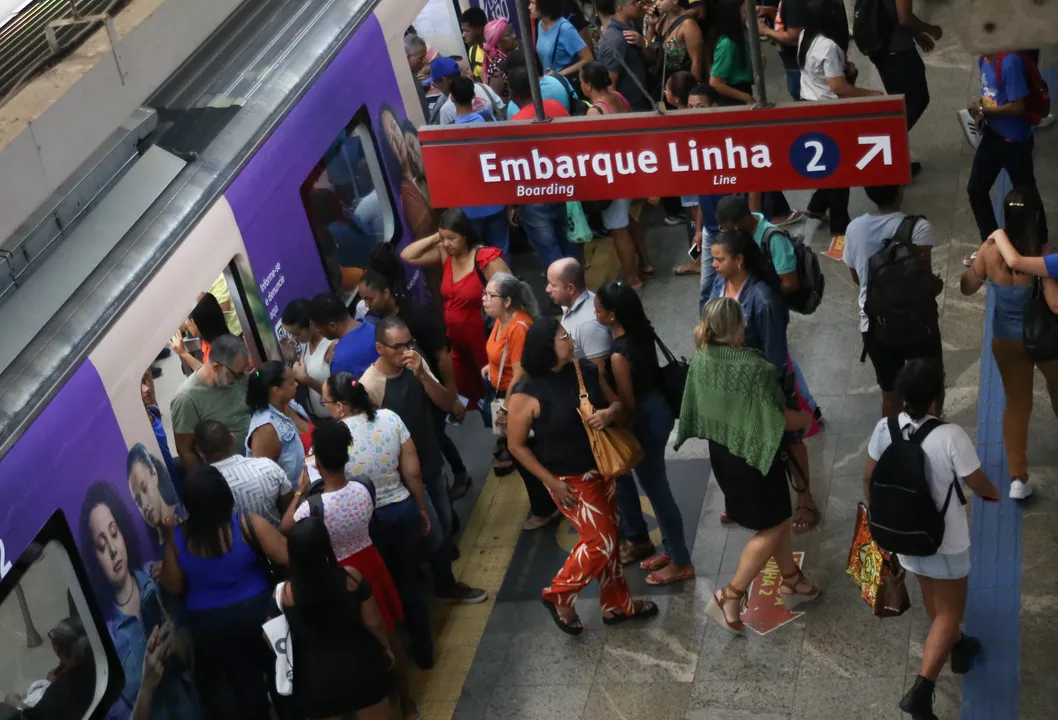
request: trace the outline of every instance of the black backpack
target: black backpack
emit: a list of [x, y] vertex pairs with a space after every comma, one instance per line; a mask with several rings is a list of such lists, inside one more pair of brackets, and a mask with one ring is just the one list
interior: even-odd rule
[[860, 52], [869, 58], [874, 59], [884, 54], [888, 49], [890, 40], [895, 28], [895, 22], [887, 9], [885, 0], [856, 0], [854, 9], [853, 26], [853, 39]]
[[935, 298], [943, 289], [943, 281], [933, 274], [931, 265], [912, 243], [913, 229], [922, 216], [907, 216], [902, 221], [893, 237], [884, 241], [884, 246], [869, 259], [864, 311], [869, 320], [869, 331], [877, 341], [889, 345], [907, 345], [921, 342], [939, 332], [939, 314]]
[[943, 541], [945, 526], [944, 518], [954, 492], [962, 505], [967, 504], [958, 479], [953, 478], [942, 508], [938, 510], [932, 496], [925, 453], [921, 445], [930, 432], [944, 423], [934, 418], [928, 420], [905, 440], [896, 415], [887, 419], [892, 442], [879, 458], [869, 483], [869, 525], [872, 537], [883, 550], [911, 556], [927, 556], [935, 554]]
[[579, 97], [569, 80], [565, 77], [556, 73], [551, 77], [555, 77], [563, 86], [566, 91], [568, 98], [568, 103], [571, 116], [586, 116], [589, 105]]
[[780, 228], [771, 227], [766, 230], [762, 239], [761, 248], [766, 260], [774, 269], [770, 247], [770, 238], [777, 233], [789, 239], [793, 247], [797, 265], [798, 290], [785, 298], [787, 306], [792, 311], [805, 315], [813, 314], [822, 301], [825, 289], [825, 278], [815, 252], [806, 245], [801, 237], [792, 237]]

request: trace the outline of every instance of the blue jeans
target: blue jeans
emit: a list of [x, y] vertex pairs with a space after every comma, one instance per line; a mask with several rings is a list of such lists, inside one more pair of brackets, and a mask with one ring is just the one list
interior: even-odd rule
[[795, 378], [796, 386], [798, 391], [804, 399], [812, 411], [816, 410], [818, 406], [810, 391], [805, 378], [799, 366], [791, 356], [790, 362]]
[[789, 94], [794, 101], [801, 101], [800, 92], [801, 70], [797, 68], [785, 68], [786, 86]]
[[565, 203], [542, 203], [518, 206], [519, 222], [536, 253], [541, 266], [545, 271], [553, 262], [566, 257], [571, 257], [581, 261], [583, 257], [581, 246], [568, 240], [568, 232], [566, 208]]
[[510, 263], [510, 232], [505, 208], [499, 212], [483, 217], [471, 218], [471, 223], [483, 244], [500, 249], [506, 262]]
[[433, 643], [427, 599], [418, 577], [418, 560], [420, 543], [422, 538], [420, 516], [413, 497], [399, 502], [376, 508], [372, 539], [391, 575], [403, 606], [406, 624], [411, 643], [412, 654], [418, 664], [432, 664], [433, 654]]
[[[635, 469], [635, 476], [651, 504], [662, 534], [664, 551], [676, 565], [690, 564], [690, 553], [685, 541], [683, 521], [677, 504], [673, 497], [668, 481], [665, 460], [665, 448], [676, 420], [661, 393], [654, 392], [637, 399], [634, 433], [645, 451], [645, 457]], [[631, 474], [617, 478], [617, 497], [622, 529], [625, 539], [637, 544], [649, 542], [649, 533], [641, 506], [639, 492]]]
[[453, 536], [454, 516], [446, 480], [442, 471], [433, 476], [424, 475], [422, 479], [426, 492], [426, 508], [430, 519], [431, 527], [428, 537], [431, 549], [431, 556], [430, 560], [436, 589], [448, 589], [457, 583], [451, 568], [454, 555], [454, 540]]
[[701, 270], [700, 281], [700, 295], [699, 310], [701, 311], [710, 296], [716, 275], [712, 262], [711, 249], [715, 234], [708, 229], [703, 229], [702, 240]]

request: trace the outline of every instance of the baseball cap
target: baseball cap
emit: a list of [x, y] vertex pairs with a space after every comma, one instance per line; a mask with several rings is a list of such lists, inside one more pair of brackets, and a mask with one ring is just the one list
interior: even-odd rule
[[430, 64], [430, 76], [422, 84], [426, 86], [431, 85], [441, 79], [460, 74], [457, 62], [446, 56], [441, 55], [435, 58]]

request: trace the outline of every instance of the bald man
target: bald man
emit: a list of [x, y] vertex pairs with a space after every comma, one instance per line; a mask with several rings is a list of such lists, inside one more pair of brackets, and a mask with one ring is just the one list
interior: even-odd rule
[[604, 371], [606, 359], [611, 352], [613, 340], [610, 330], [599, 323], [595, 316], [595, 294], [586, 289], [585, 273], [579, 261], [573, 258], [563, 258], [552, 263], [548, 268], [546, 292], [563, 310], [562, 325], [573, 339], [576, 359], [590, 359]]

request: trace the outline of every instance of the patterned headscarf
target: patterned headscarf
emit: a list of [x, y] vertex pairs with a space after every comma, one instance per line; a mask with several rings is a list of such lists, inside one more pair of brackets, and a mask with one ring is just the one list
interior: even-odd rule
[[499, 51], [498, 47], [501, 39], [508, 26], [508, 21], [504, 18], [498, 18], [488, 22], [485, 26], [484, 31], [484, 37], [485, 39], [484, 48], [486, 55], [495, 60]]

